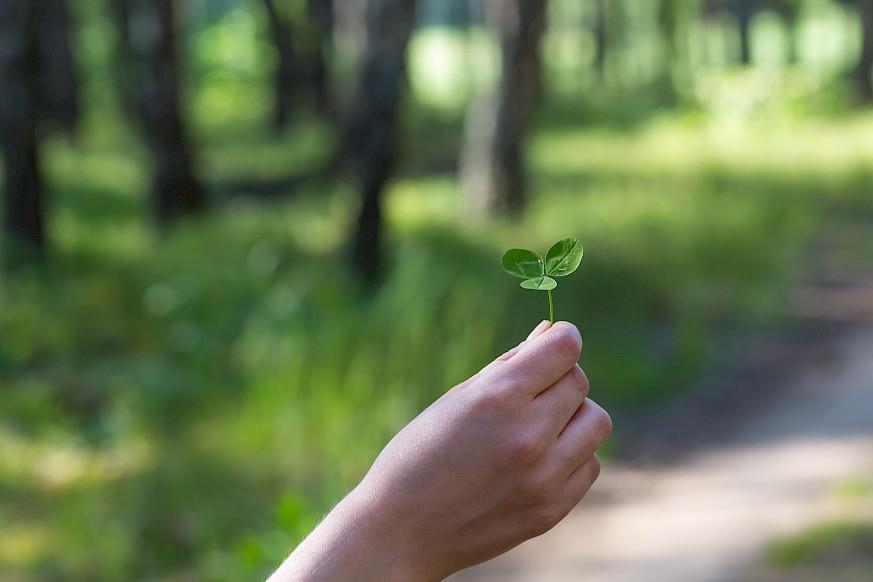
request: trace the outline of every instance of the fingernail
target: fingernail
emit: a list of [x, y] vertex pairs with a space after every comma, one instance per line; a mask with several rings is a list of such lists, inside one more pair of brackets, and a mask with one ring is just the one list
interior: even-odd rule
[[563, 327], [570, 327], [573, 333], [578, 337], [581, 342], [582, 336], [581, 332], [577, 326], [571, 323], [564, 321], [559, 321], [552, 327], [555, 327], [559, 325]]
[[532, 330], [526, 339], [526, 341], [532, 339], [543, 332], [550, 326], [550, 322], [547, 320], [543, 320]]

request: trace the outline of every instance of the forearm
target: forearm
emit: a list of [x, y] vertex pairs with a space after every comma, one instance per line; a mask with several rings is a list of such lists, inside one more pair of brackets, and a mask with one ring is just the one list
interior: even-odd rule
[[328, 582], [354, 580], [360, 581], [409, 582], [431, 580], [428, 576], [417, 568], [406, 545], [410, 540], [404, 540], [381, 525], [384, 520], [371, 513], [372, 506], [360, 491], [355, 490], [342, 500], [292, 553], [270, 578], [268, 582]]

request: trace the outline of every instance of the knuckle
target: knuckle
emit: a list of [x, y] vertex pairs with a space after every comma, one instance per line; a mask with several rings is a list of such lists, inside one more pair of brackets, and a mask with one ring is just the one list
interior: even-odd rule
[[552, 341], [555, 348], [560, 354], [568, 359], [577, 360], [581, 353], [581, 337], [575, 327], [570, 324], [562, 324], [554, 328]]
[[536, 537], [545, 533], [552, 529], [560, 520], [562, 516], [560, 510], [553, 504], [542, 504], [532, 508], [528, 519], [529, 525], [529, 532], [532, 537]]
[[591, 479], [592, 483], [598, 479], [601, 473], [602, 467], [601, 462], [598, 456], [594, 455], [589, 462], [590, 463]]
[[503, 393], [498, 390], [485, 388], [477, 392], [472, 403], [474, 410], [479, 411], [492, 412], [499, 409], [503, 405], [504, 397]]
[[519, 484], [519, 494], [525, 503], [532, 504], [536, 506], [548, 503], [550, 497], [551, 484], [545, 476], [536, 473], [532, 473], [524, 477]]
[[510, 460], [513, 464], [527, 465], [537, 460], [542, 452], [542, 445], [541, 440], [531, 432], [527, 432], [519, 435], [509, 443], [508, 451]]
[[588, 393], [590, 386], [587, 376], [581, 368], [580, 366], [576, 365], [571, 370], [576, 384], [580, 389], [584, 393]]
[[599, 442], [604, 442], [611, 435], [613, 428], [613, 422], [610, 415], [603, 408], [597, 407], [593, 421], [594, 431]]

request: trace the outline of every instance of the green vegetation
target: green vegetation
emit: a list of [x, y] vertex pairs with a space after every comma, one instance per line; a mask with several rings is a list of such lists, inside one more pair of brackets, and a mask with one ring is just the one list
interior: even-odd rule
[[854, 477], [838, 482], [834, 489], [834, 497], [843, 507], [842, 513], [853, 517], [820, 523], [795, 534], [770, 543], [766, 551], [767, 562], [761, 570], [761, 579], [770, 582], [811, 582], [826, 579], [831, 579], [849, 582], [866, 582], [873, 572], [873, 522], [869, 520], [872, 499], [869, 479], [862, 477]]
[[[107, 25], [92, 1], [75, 7], [90, 16], [80, 42], [89, 75], [84, 79], [90, 104], [78, 142], [52, 136], [44, 149], [50, 242], [47, 259], [0, 281], [0, 578], [7, 580], [239, 580], [263, 577], [359, 477], [388, 438], [431, 401], [525, 336], [538, 321], [539, 299], [506, 284], [493, 259], [512, 243], [543, 249], [557, 232], [585, 233], [587, 276], [562, 283], [561, 318], [580, 323], [586, 342], [583, 360], [596, 399], [617, 413], [663, 400], [711, 358], [718, 331], [784, 323], [784, 284], [807, 267], [812, 240], [869, 216], [873, 158], [873, 113], [850, 113], [840, 84], [798, 71], [709, 70], [696, 95], [676, 95], [655, 82], [631, 88], [613, 82], [597, 93], [578, 95], [578, 38], [562, 33], [549, 38], [548, 53], [574, 62], [549, 72], [559, 89], [545, 98], [527, 147], [534, 196], [523, 218], [467, 225], [454, 171], [464, 114], [452, 85], [433, 92], [433, 62], [451, 39], [429, 30], [414, 40], [410, 78], [418, 92], [403, 114], [408, 133], [399, 175], [385, 198], [389, 270], [377, 290], [362, 288], [346, 269], [347, 242], [359, 200], [349, 187], [310, 182], [270, 203], [211, 191], [215, 210], [159, 235], [147, 226], [149, 170], [145, 154], [109, 96]], [[268, 50], [251, 13], [238, 6], [191, 38], [190, 104], [200, 172], [216, 183], [255, 178], [271, 180], [320, 164], [333, 150], [333, 132], [307, 115], [276, 137], [265, 132], [270, 80], [260, 53]], [[614, 57], [620, 68], [638, 72], [652, 65], [633, 56], [651, 53], [644, 43]], [[859, 248], [873, 249], [868, 231], [858, 230]]]
[[796, 567], [817, 562], [830, 561], [835, 562], [846, 561], [853, 557], [866, 559], [873, 567], [873, 524], [860, 523], [836, 522], [815, 527], [797, 536], [773, 544], [769, 553], [773, 562], [782, 567]]
[[[14, 579], [181, 576], [190, 571], [211, 580], [261, 576], [362, 473], [385, 441], [423, 406], [518, 340], [536, 323], [537, 303], [526, 293], [507, 289], [491, 264], [508, 240], [544, 247], [555, 230], [587, 233], [586, 282], [566, 279], [560, 316], [579, 322], [587, 340], [583, 359], [597, 399], [614, 409], [645, 405], [677, 389], [705, 358], [715, 328], [778, 320], [781, 284], [805, 262], [806, 245], [818, 230], [844, 221], [863, 205], [873, 152], [873, 117], [736, 128], [730, 135], [709, 133], [712, 122], [665, 117], [635, 129], [551, 127], [545, 115], [531, 150], [539, 194], [524, 223], [499, 222], [472, 230], [459, 223], [460, 205], [451, 175], [419, 176], [413, 156], [388, 198], [392, 273], [375, 296], [359, 290], [341, 268], [343, 235], [355, 205], [349, 192], [316, 188], [276, 205], [230, 200], [215, 214], [157, 239], [143, 225], [142, 161], [123, 146], [116, 128], [107, 127], [76, 149], [56, 141], [47, 160], [55, 194], [55, 252], [49, 266], [2, 283], [0, 375], [5, 390], [0, 425], [0, 516], [5, 534], [0, 541], [0, 569]], [[241, 174], [258, 158], [225, 156]], [[230, 147], [219, 139], [206, 145], [206, 160]], [[281, 145], [260, 147], [282, 156]]]
[[502, 256], [502, 264], [505, 271], [509, 274], [523, 279], [520, 285], [524, 289], [548, 291], [549, 321], [555, 323], [552, 292], [557, 286], [557, 281], [552, 277], [566, 276], [574, 272], [581, 262], [583, 254], [582, 244], [574, 237], [567, 237], [552, 245], [547, 252], [545, 260], [535, 252], [525, 249], [510, 249]]

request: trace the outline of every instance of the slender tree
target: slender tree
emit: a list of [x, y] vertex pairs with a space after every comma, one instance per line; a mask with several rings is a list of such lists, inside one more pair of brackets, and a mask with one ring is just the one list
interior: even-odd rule
[[757, 8], [755, 0], [729, 0], [729, 9], [736, 21], [739, 44], [739, 63], [745, 66], [752, 64], [752, 41], [751, 34], [752, 24]]
[[854, 74], [857, 91], [861, 99], [866, 103], [873, 101], [873, 81], [871, 81], [871, 67], [873, 67], [873, 0], [856, 0], [855, 5], [861, 25], [861, 49]]
[[318, 114], [325, 118], [331, 118], [335, 112], [334, 97], [330, 85], [330, 78], [328, 66], [328, 58], [330, 53], [331, 37], [334, 25], [334, 15], [333, 4], [328, 0], [307, 0], [307, 8], [312, 30], [312, 53], [309, 59], [309, 83], [312, 89]]
[[607, 0], [595, 0], [594, 7], [594, 13], [593, 32], [595, 44], [594, 61], [594, 65], [598, 75], [602, 80], [606, 75], [606, 68], [609, 45], [609, 28]]
[[37, 126], [39, 114], [39, 88], [38, 0], [3, 0], [0, 4], [0, 138], [5, 166], [4, 177], [4, 211], [3, 222], [5, 234], [14, 241], [38, 251], [44, 247], [43, 204], [43, 191], [40, 168]]
[[71, 17], [67, 0], [38, 0], [33, 3], [38, 7], [39, 37], [40, 101], [41, 117], [56, 123], [68, 132], [72, 132], [80, 114], [80, 99], [79, 86], [73, 49]]
[[799, 58], [798, 49], [798, 25], [800, 20], [801, 6], [802, 0], [768, 0], [768, 7], [776, 12], [782, 21], [785, 30], [786, 50], [786, 60], [788, 64], [796, 64]]
[[382, 264], [382, 192], [395, 166], [396, 156], [395, 134], [397, 130], [398, 110], [406, 85], [406, 49], [413, 29], [415, 17], [415, 0], [368, 0], [366, 23], [366, 49], [361, 59], [357, 96], [343, 131], [338, 159], [351, 168], [362, 200], [352, 240], [351, 265], [364, 282], [373, 283], [379, 276]]
[[139, 114], [143, 136], [155, 163], [153, 194], [153, 210], [158, 223], [163, 226], [182, 216], [202, 211], [207, 205], [203, 190], [193, 171], [193, 162], [182, 117], [180, 65], [176, 40], [175, 0], [114, 0], [127, 3], [121, 11], [129, 19], [124, 29], [129, 34], [121, 43], [127, 46], [131, 57], [132, 79], [136, 94], [136, 108]]
[[297, 75], [295, 61], [295, 54], [291, 24], [286, 19], [277, 5], [276, 0], [262, 0], [268, 17], [270, 35], [277, 59], [277, 64], [273, 79], [274, 110], [273, 119], [274, 129], [280, 130], [286, 127], [290, 114], [290, 107], [295, 88]]
[[461, 159], [461, 182], [470, 210], [477, 215], [517, 214], [524, 208], [526, 201], [526, 174], [523, 150], [527, 126], [536, 95], [539, 66], [539, 47], [545, 29], [546, 0], [492, 0], [488, 5], [488, 17], [498, 34], [502, 60], [500, 77], [495, 89], [492, 93], [474, 101], [467, 115], [464, 147]]

